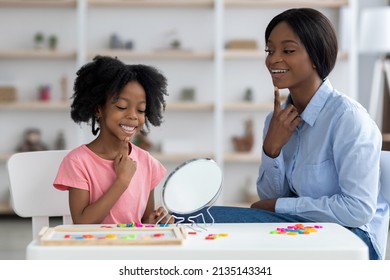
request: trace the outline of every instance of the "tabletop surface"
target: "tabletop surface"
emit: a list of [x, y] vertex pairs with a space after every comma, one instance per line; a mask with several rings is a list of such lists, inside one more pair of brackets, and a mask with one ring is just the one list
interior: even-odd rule
[[[155, 259], [280, 259], [368, 259], [368, 249], [362, 240], [349, 230], [337, 224], [329, 223], [305, 223], [301, 224], [281, 223], [238, 223], [236, 224], [215, 224], [208, 226], [205, 230], [195, 227], [183, 226], [186, 237], [181, 244], [169, 245], [102, 245], [72, 246], [42, 245], [38, 240], [34, 240], [27, 246], [27, 259], [136, 259], [140, 260]], [[70, 225], [61, 227], [80, 228], [87, 227], [87, 225]]]

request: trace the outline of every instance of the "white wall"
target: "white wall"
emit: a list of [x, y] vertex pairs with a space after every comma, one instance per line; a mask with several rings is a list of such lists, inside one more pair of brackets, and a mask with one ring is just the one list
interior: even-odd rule
[[[359, 96], [359, 102], [368, 109], [373, 73], [374, 63], [377, 58], [377, 56], [370, 54], [360, 54], [359, 59], [358, 76], [359, 88], [358, 86], [359, 93], [358, 98]], [[360, 8], [360, 12], [365, 8], [377, 6], [384, 6], [389, 5], [389, 0], [360, 0], [358, 1]]]

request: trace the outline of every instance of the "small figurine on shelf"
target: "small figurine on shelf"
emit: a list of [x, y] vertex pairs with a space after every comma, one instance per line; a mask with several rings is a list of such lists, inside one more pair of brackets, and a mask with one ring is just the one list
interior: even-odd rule
[[122, 40], [118, 34], [114, 33], [110, 36], [110, 41], [109, 43], [110, 49], [119, 49], [123, 48], [123, 44], [124, 45]]
[[245, 133], [244, 135], [240, 137], [236, 136], [232, 138], [233, 143], [234, 145], [235, 151], [240, 152], [250, 152], [253, 146], [254, 140], [253, 125], [253, 121], [250, 119], [245, 122]]
[[48, 39], [49, 49], [51, 50], [55, 50], [57, 49], [58, 41], [58, 37], [56, 35], [52, 34], [53, 35], [50, 35]]
[[252, 102], [253, 100], [253, 92], [252, 88], [247, 88], [244, 95], [244, 101]]
[[64, 150], [66, 147], [64, 132], [62, 130], [58, 132], [57, 138], [55, 144], [55, 149], [58, 150]]
[[46, 101], [44, 102], [50, 101], [51, 97], [51, 89], [49, 85], [44, 85], [39, 88], [38, 100], [39, 99], [41, 101]]
[[68, 93], [67, 95], [68, 89], [68, 80], [66, 75], [62, 76], [60, 83], [61, 85], [61, 101], [65, 102], [68, 101]]
[[39, 129], [33, 128], [29, 128], [24, 132], [24, 136], [23, 141], [17, 148], [17, 151], [20, 152], [36, 151], [47, 150], [47, 146], [42, 142], [41, 137], [41, 133]]
[[134, 42], [131, 40], [127, 40], [124, 45], [124, 48], [128, 50], [132, 50], [134, 47]]

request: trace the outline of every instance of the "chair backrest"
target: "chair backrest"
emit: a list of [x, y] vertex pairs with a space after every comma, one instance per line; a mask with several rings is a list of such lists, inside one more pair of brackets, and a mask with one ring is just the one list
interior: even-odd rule
[[385, 199], [389, 204], [390, 206], [390, 151], [381, 151], [380, 167], [381, 171], [380, 177], [381, 187], [381, 192]]
[[32, 217], [32, 229], [33, 239], [37, 237], [40, 230], [44, 227], [50, 225], [50, 217], [63, 217], [63, 223], [68, 224], [72, 223], [70, 216], [68, 197], [68, 192], [57, 190], [52, 186], [61, 161], [68, 152], [67, 150], [55, 150], [53, 151], [47, 151], [25, 152], [13, 154], [7, 162], [7, 166], [10, 183], [11, 205], [16, 214], [21, 217]]

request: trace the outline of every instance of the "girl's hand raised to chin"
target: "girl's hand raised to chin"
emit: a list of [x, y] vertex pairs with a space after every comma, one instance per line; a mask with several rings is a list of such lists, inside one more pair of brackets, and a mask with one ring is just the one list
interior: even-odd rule
[[127, 187], [129, 184], [137, 168], [137, 162], [132, 159], [128, 156], [129, 150], [128, 143], [130, 140], [127, 136], [122, 143], [120, 150], [118, 154], [115, 158], [115, 170], [117, 177], [118, 181], [119, 179], [123, 185]]
[[290, 103], [285, 109], [282, 109], [279, 92], [279, 88], [275, 87], [274, 96], [274, 109], [267, 134], [264, 140], [263, 147], [264, 152], [269, 156], [273, 158], [277, 157], [279, 155], [282, 148], [288, 141], [291, 136], [301, 121], [301, 118], [296, 108]]

